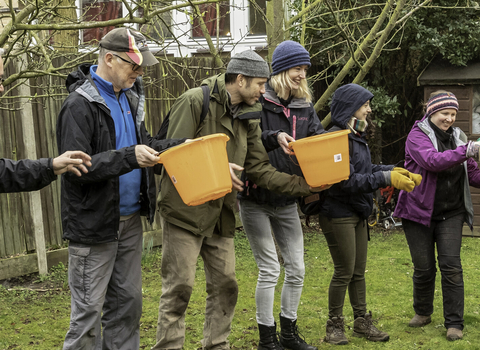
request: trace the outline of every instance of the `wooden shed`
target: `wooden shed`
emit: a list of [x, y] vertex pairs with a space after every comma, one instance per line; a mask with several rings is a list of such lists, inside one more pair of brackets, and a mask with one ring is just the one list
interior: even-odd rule
[[[465, 66], [461, 67], [452, 65], [444, 59], [438, 59], [433, 61], [419, 77], [418, 84], [424, 88], [424, 101], [427, 101], [431, 93], [437, 90], [446, 90], [455, 94], [458, 100], [460, 107], [455, 124], [465, 132], [469, 140], [477, 140], [480, 136], [480, 62], [472, 62]], [[471, 187], [472, 198], [475, 216], [474, 221], [474, 228], [473, 235], [480, 236], [480, 189]], [[471, 237], [472, 233], [466, 224], [463, 231], [464, 235]]]

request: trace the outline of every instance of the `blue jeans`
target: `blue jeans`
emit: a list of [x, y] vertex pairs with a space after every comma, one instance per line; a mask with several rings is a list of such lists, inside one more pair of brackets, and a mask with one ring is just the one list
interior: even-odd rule
[[433, 304], [435, 288], [436, 267], [435, 254], [435, 244], [438, 252], [438, 263], [442, 278], [443, 309], [446, 328], [454, 328], [463, 329], [464, 299], [464, 293], [463, 272], [460, 255], [462, 239], [462, 230], [464, 219], [464, 213], [442, 221], [432, 221], [430, 227], [402, 218], [403, 226], [414, 266], [413, 285], [414, 310], [418, 315], [428, 316], [433, 313]]
[[293, 320], [297, 320], [297, 312], [302, 290], [305, 271], [304, 260], [303, 234], [296, 204], [292, 204], [284, 207], [275, 207], [268, 205], [260, 205], [250, 200], [241, 200], [240, 205], [240, 214], [245, 231], [250, 243], [251, 248], [259, 270], [256, 292], [256, 319], [259, 324], [270, 326], [274, 325], [273, 309], [275, 288], [280, 274], [280, 268], [272, 232], [279, 247], [284, 260], [285, 276], [281, 297], [281, 316]]
[[[109, 349], [122, 350], [134, 350], [139, 349], [140, 341], [140, 334], [139, 329], [142, 310], [142, 281], [141, 277], [142, 229], [140, 215], [137, 214], [128, 220], [120, 222], [118, 241], [94, 245], [88, 245], [71, 242], [68, 249], [69, 253], [68, 277], [71, 294], [71, 314], [70, 327], [66, 335], [63, 350], [87, 349], [104, 350]], [[103, 327], [103, 339], [100, 331]]]

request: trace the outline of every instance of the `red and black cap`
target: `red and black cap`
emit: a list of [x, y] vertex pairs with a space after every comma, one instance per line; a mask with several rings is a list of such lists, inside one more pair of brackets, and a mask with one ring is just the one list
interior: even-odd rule
[[147, 41], [143, 34], [130, 28], [123, 27], [119, 28], [115, 28], [104, 36], [99, 43], [100, 47], [117, 52], [124, 52], [131, 58], [133, 62], [142, 67], [154, 65], [158, 63], [158, 61], [150, 51], [147, 45]]

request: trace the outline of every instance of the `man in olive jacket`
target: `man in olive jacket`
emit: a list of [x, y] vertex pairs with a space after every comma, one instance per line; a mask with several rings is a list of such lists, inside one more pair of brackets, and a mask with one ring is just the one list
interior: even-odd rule
[[184, 320], [194, 281], [198, 254], [203, 258], [206, 277], [207, 291], [206, 310], [202, 344], [204, 349], [230, 349], [228, 340], [238, 293], [238, 288], [235, 276], [235, 261], [234, 242], [236, 193], [244, 186], [238, 177], [243, 169], [259, 185], [273, 191], [299, 196], [310, 195], [310, 189], [303, 178], [279, 172], [269, 164], [269, 160], [261, 139], [260, 119], [262, 107], [258, 100], [265, 91], [265, 84], [270, 73], [267, 63], [254, 51], [245, 51], [233, 56], [225, 73], [206, 79], [202, 84], [210, 87], [210, 100], [208, 114], [199, 126], [203, 102], [202, 88], [191, 89], [178, 98], [171, 111], [167, 138], [194, 138], [216, 133], [225, 133], [230, 139], [226, 145], [232, 178], [233, 191], [222, 198], [197, 206], [190, 207], [184, 204], [169, 177], [164, 170], [159, 201], [163, 232], [162, 279], [162, 294], [160, 302], [156, 344], [152, 349], [182, 349], [185, 336]]

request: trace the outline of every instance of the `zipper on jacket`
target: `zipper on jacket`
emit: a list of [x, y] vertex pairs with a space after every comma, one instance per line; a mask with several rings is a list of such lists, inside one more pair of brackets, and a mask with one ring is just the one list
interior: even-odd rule
[[[122, 114], [122, 118], [124, 122], [125, 132], [126, 134], [127, 132], [127, 124], [125, 118], [124, 111], [121, 104], [119, 100], [122, 92], [121, 90], [119, 94], [117, 97], [117, 102], [120, 108]], [[128, 103], [128, 100], [127, 101]]]
[[296, 120], [297, 118], [295, 114], [293, 117], [293, 129], [292, 133], [293, 135], [292, 134], [293, 139], [296, 139]]

